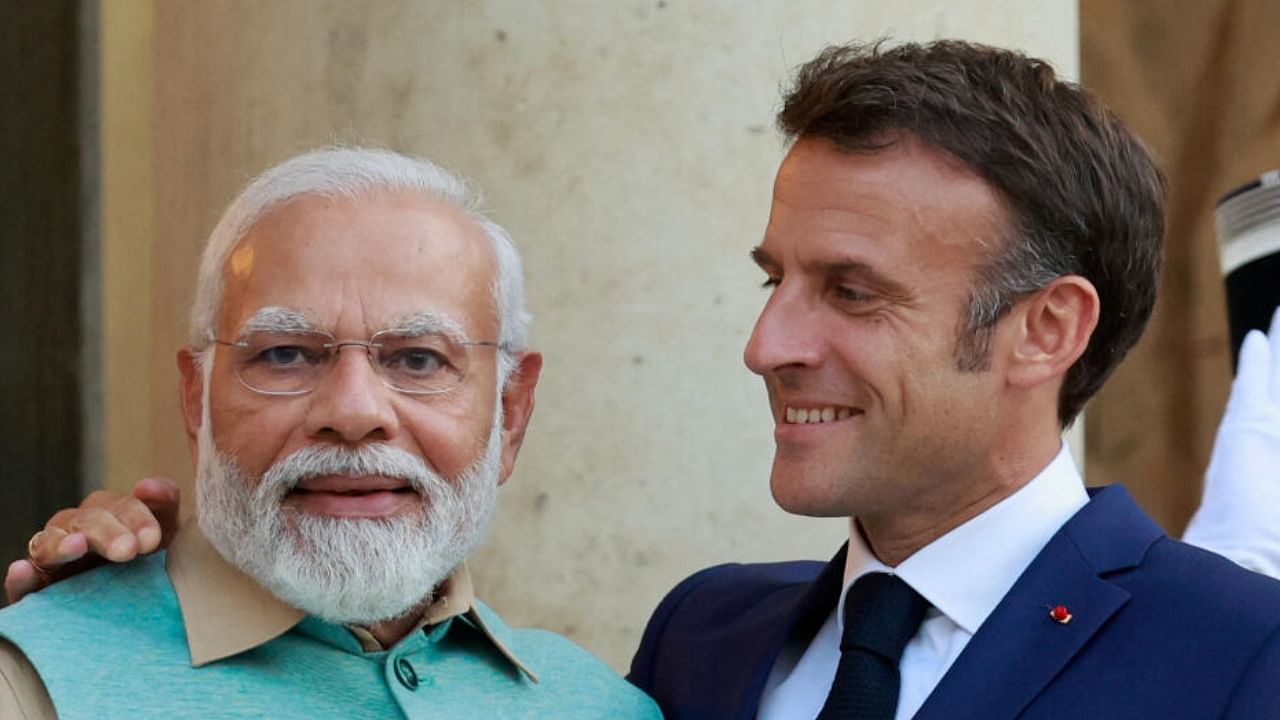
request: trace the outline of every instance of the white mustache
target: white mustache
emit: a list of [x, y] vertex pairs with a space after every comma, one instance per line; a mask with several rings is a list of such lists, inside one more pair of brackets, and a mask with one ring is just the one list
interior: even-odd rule
[[404, 480], [418, 493], [428, 493], [437, 488], [442, 481], [439, 475], [423, 460], [401, 449], [380, 443], [353, 448], [331, 445], [311, 445], [298, 450], [271, 466], [263, 476], [255, 494], [280, 497], [308, 478], [329, 475], [373, 475]]

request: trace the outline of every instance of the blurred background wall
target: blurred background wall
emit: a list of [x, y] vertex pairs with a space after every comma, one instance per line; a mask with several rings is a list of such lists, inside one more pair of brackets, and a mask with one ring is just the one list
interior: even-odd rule
[[[1220, 187], [1188, 165], [1184, 190], [1172, 171], [1182, 148], [1207, 142], [1191, 120], [1216, 66], [1219, 81], [1239, 84], [1271, 73], [1214, 58], [1274, 52], [1248, 18], [1267, 3], [1154, 2], [1118, 9], [1090, 0], [870, 2], [684, 0], [423, 2], [108, 0], [100, 4], [101, 274], [102, 410], [81, 413], [101, 422], [101, 482], [121, 490], [146, 473], [190, 480], [190, 463], [177, 418], [175, 351], [182, 341], [198, 251], [222, 208], [246, 180], [266, 166], [317, 144], [357, 141], [422, 154], [473, 178], [485, 190], [491, 215], [510, 230], [525, 254], [536, 343], [546, 354], [538, 411], [515, 475], [505, 487], [491, 538], [472, 563], [481, 595], [514, 624], [538, 625], [567, 634], [622, 669], [656, 600], [686, 573], [713, 562], [829, 556], [847, 530], [843, 522], [794, 519], [773, 506], [767, 487], [771, 426], [762, 389], [741, 365], [741, 349], [764, 296], [746, 252], [761, 239], [774, 169], [784, 150], [771, 122], [787, 73], [826, 44], [852, 39], [960, 37], [1018, 48], [1050, 60], [1068, 77], [1083, 75], [1151, 141], [1175, 176], [1173, 200], [1203, 203], [1195, 214], [1175, 207], [1167, 290], [1152, 334], [1088, 414], [1090, 481], [1125, 481], [1169, 527], [1179, 530], [1194, 499], [1227, 382], [1224, 313], [1207, 213]], [[1244, 151], [1241, 134], [1213, 138], [1221, 184], [1235, 184], [1225, 158]], [[1222, 15], [1235, 18], [1228, 51], [1209, 33]], [[1188, 362], [1197, 366], [1201, 385], [1187, 389]], [[15, 543], [36, 529], [13, 522]], [[1262, 123], [1210, 127], [1220, 134]]]
[[1080, 1], [1082, 80], [1124, 118], [1158, 155], [1169, 179], [1166, 261], [1156, 313], [1143, 339], [1087, 409], [1087, 475], [1091, 483], [1123, 482], [1170, 532], [1180, 532], [1193, 511], [1231, 379], [1231, 357], [1222, 279], [1215, 242], [1212, 209], [1224, 193], [1280, 165], [1280, 4], [1270, 0], [1158, 0], [1154, 2]]

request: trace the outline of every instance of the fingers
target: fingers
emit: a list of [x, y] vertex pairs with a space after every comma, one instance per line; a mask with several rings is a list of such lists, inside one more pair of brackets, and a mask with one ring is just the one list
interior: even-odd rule
[[84, 535], [76, 533], [68, 533], [58, 527], [37, 532], [28, 542], [28, 558], [11, 563], [7, 571], [4, 582], [5, 593], [8, 603], [16, 602], [27, 594], [34, 592], [53, 582], [68, 565], [84, 557], [89, 549]]
[[[157, 550], [162, 544], [162, 525], [146, 500], [156, 494], [157, 486], [162, 489], [158, 493], [161, 498], [167, 498], [163, 483], [154, 481], [142, 487], [142, 498], [138, 497], [137, 484], [133, 495], [125, 496], [105, 491], [99, 491], [92, 494], [82, 503], [80, 510], [85, 511], [92, 509], [106, 511], [112, 518], [107, 518], [86, 512], [80, 522], [86, 523], [86, 528], [97, 528], [104, 543], [115, 543], [94, 547], [95, 551], [114, 561], [128, 560], [138, 553], [146, 554]], [[117, 533], [122, 527], [132, 538], [131, 542]], [[120, 554], [108, 554], [109, 549]]]
[[100, 564], [102, 558], [115, 562], [126, 562], [141, 553], [153, 552], [171, 539], [177, 524], [179, 494], [176, 487], [162, 479], [145, 479], [135, 486], [133, 497], [104, 491], [94, 492], [84, 500], [80, 507], [61, 510], [50, 519], [44, 529], [34, 535], [28, 543], [28, 558], [11, 564], [6, 573], [4, 584], [6, 598], [12, 602], [51, 583]]
[[[46, 527], [46, 533], [62, 532], [70, 538], [76, 534], [88, 541], [86, 549], [110, 561], [119, 562], [130, 560], [138, 554], [140, 545], [134, 529], [120, 520], [121, 516], [137, 522], [138, 508], [125, 508], [113, 503], [110, 510], [99, 507], [84, 506], [60, 511], [52, 517]], [[141, 508], [141, 513], [149, 517], [149, 513], [141, 503], [131, 498], [125, 499]], [[38, 563], [47, 569], [53, 569], [42, 556], [34, 556]], [[91, 496], [85, 500], [86, 506], [95, 496]], [[59, 556], [56, 560], [66, 562]]]
[[26, 560], [19, 560], [10, 564], [4, 579], [4, 590], [6, 599], [9, 604], [15, 603], [31, 592], [35, 592], [47, 584], [48, 580], [40, 573]]
[[1269, 330], [1270, 378], [1270, 398], [1273, 403], [1280, 404], [1280, 307], [1276, 307]]
[[28, 543], [28, 557], [35, 571], [47, 579], [53, 576], [66, 565], [83, 557], [88, 551], [88, 543], [85, 536], [75, 531], [52, 525], [34, 535]]
[[180, 492], [172, 482], [162, 478], [145, 478], [137, 483], [133, 490], [133, 496], [145, 505], [158, 523], [158, 531], [155, 543], [151, 545], [149, 531], [137, 533], [144, 553], [167, 546], [177, 531], [180, 506]]
[[1227, 406], [1241, 407], [1255, 406], [1258, 401], [1264, 401], [1268, 396], [1268, 387], [1271, 383], [1270, 353], [1266, 337], [1259, 330], [1251, 330], [1246, 335], [1240, 349], [1236, 378], [1233, 384]]

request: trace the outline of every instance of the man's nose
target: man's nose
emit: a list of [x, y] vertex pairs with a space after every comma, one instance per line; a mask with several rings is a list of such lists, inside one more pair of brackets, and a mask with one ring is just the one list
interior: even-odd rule
[[790, 367], [812, 367], [819, 363], [825, 342], [815, 309], [801, 294], [783, 284], [775, 289], [758, 318], [744, 351], [744, 362], [751, 371], [760, 375], [766, 375]]
[[335, 349], [328, 372], [312, 392], [307, 422], [308, 435], [349, 443], [376, 440], [383, 441], [391, 439], [399, 430], [398, 417], [392, 402], [394, 391], [387, 387], [371, 363], [367, 348], [359, 345], [343, 345]]

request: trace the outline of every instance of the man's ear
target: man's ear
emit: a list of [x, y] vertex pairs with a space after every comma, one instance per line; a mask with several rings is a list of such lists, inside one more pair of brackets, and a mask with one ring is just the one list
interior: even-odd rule
[[1098, 321], [1101, 306], [1096, 289], [1087, 279], [1076, 275], [1066, 275], [1058, 278], [1023, 302], [1022, 312], [1017, 314], [1019, 324], [1009, 368], [1009, 381], [1014, 385], [1029, 387], [1063, 377], [1085, 350]]
[[502, 392], [503, 416], [500, 485], [510, 476], [523, 441], [535, 405], [535, 388], [539, 378], [543, 359], [541, 353], [529, 351], [515, 355], [516, 366], [512, 371]]
[[[177, 352], [177, 362], [180, 375], [180, 397], [185, 428], [190, 448], [194, 456], [197, 440], [197, 436], [203, 420], [203, 388], [204, 376], [199, 360], [201, 353], [188, 345]], [[212, 348], [208, 348], [204, 352], [212, 352]]]

